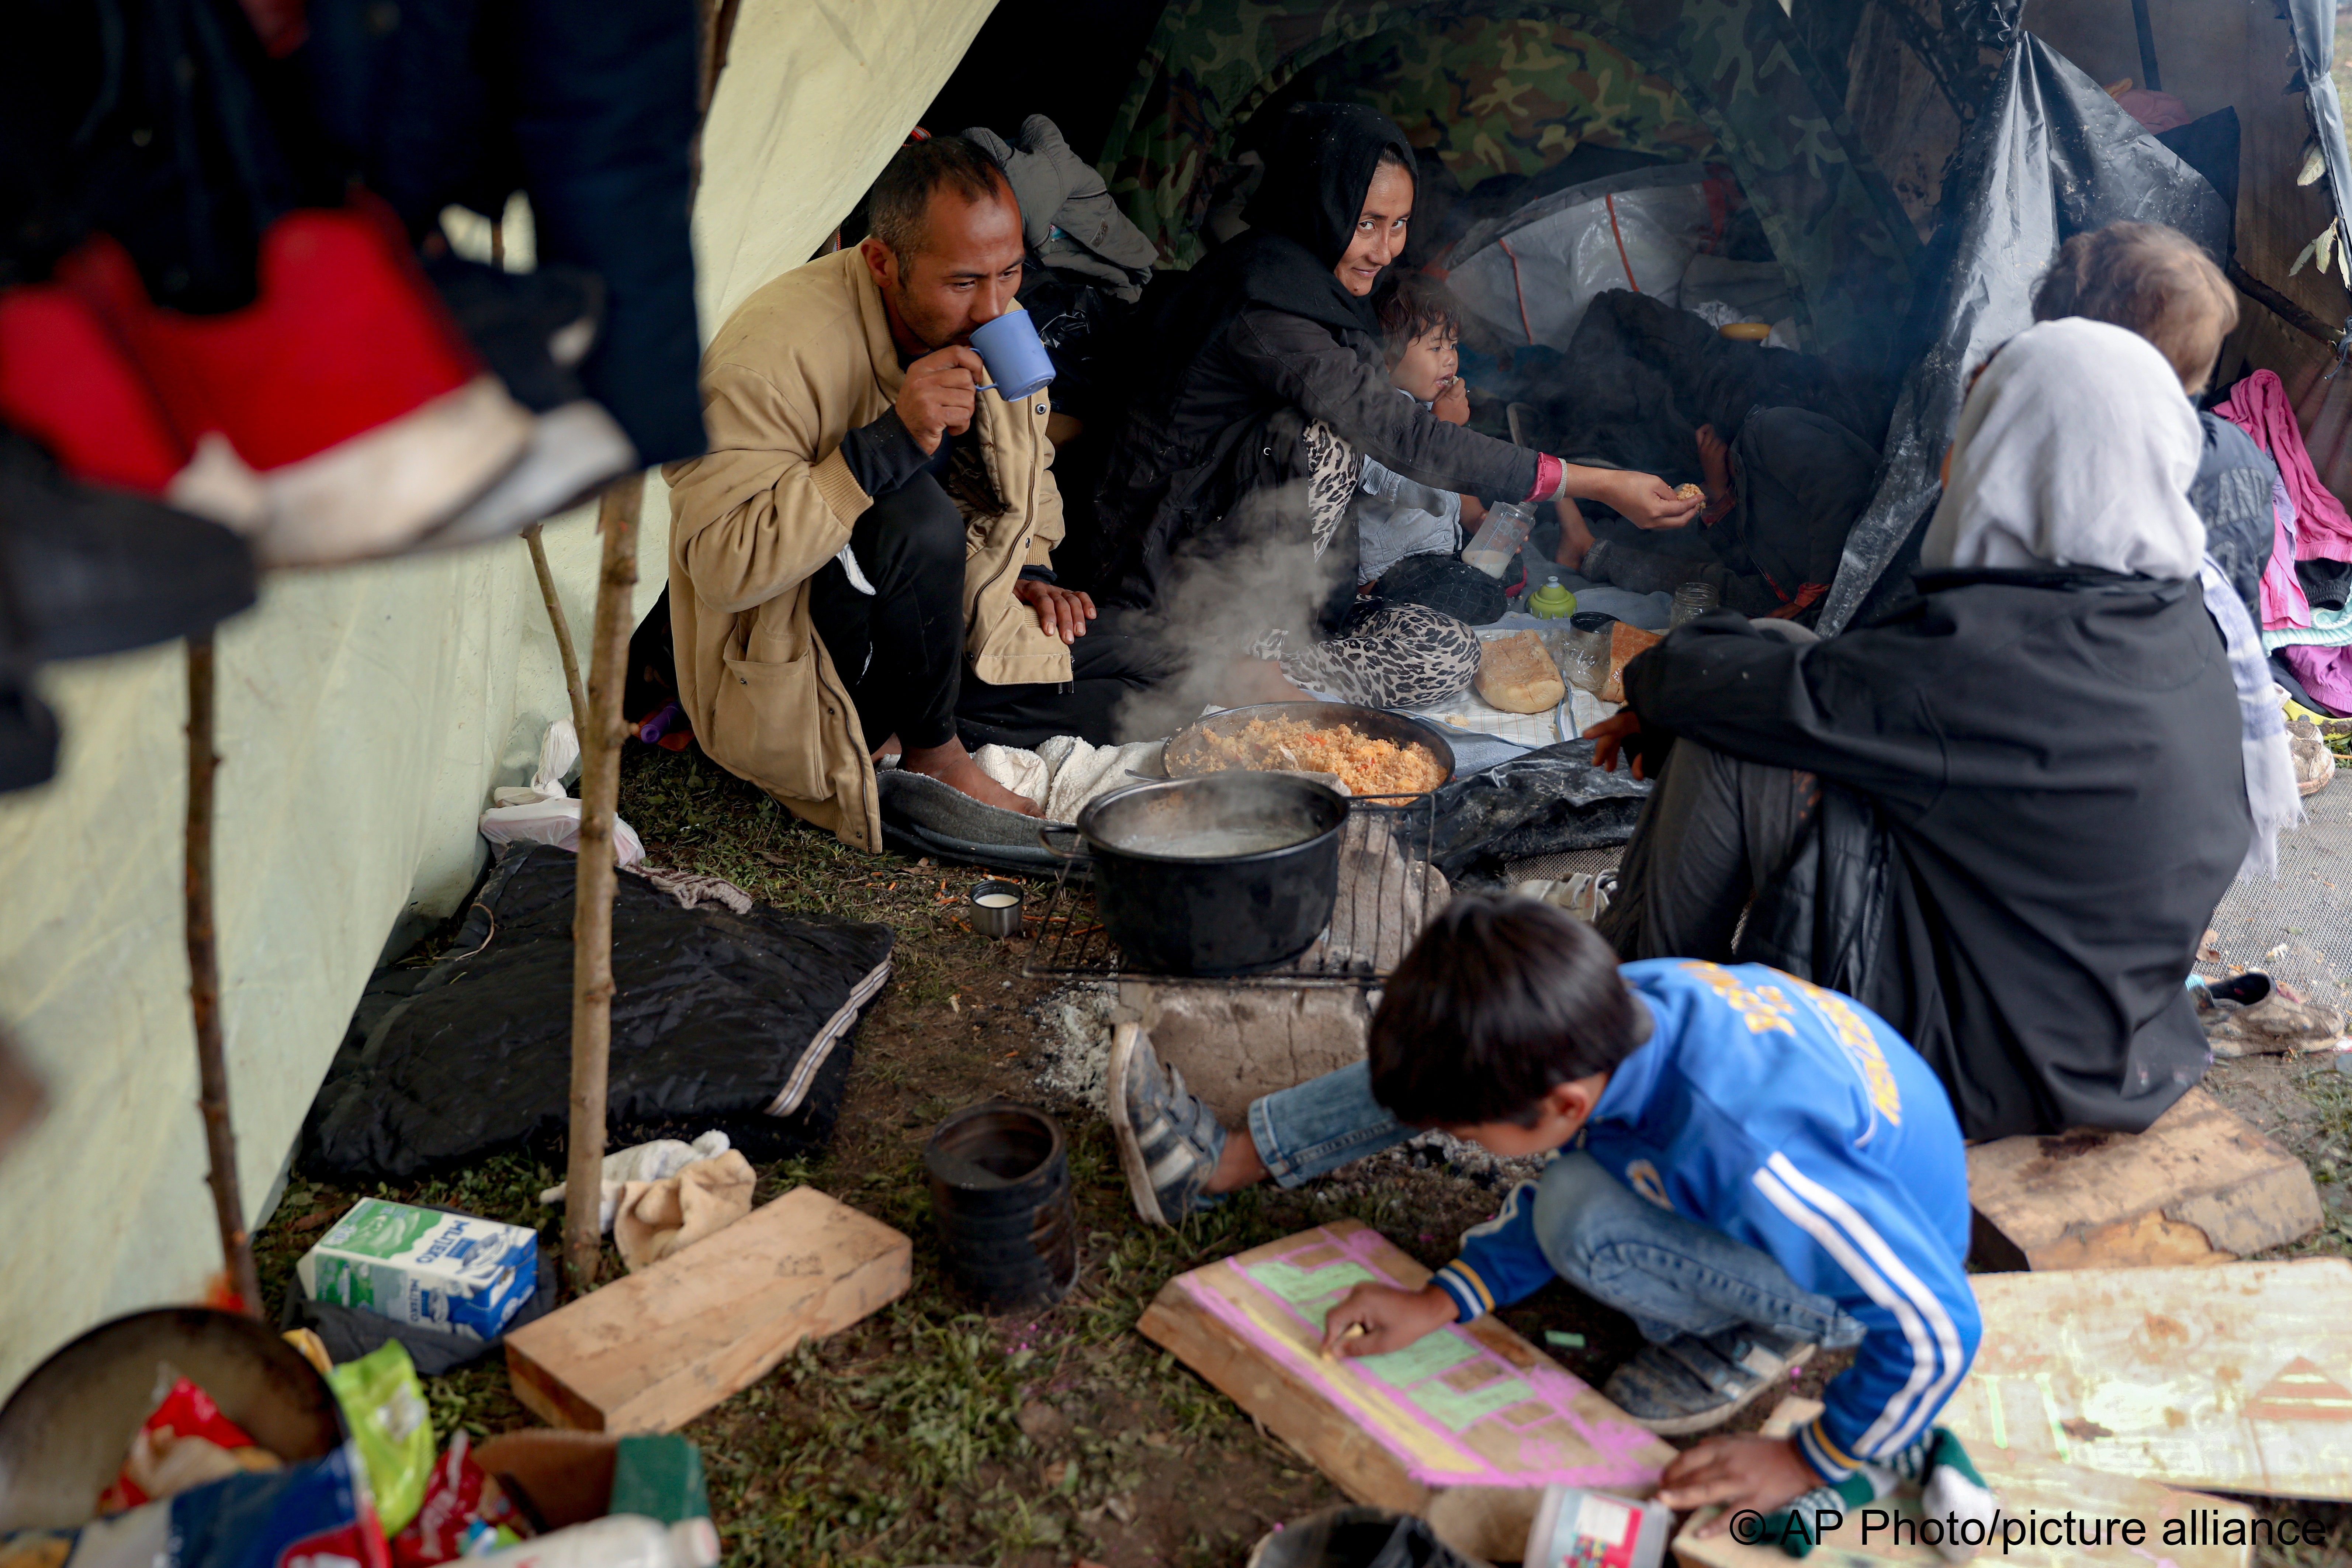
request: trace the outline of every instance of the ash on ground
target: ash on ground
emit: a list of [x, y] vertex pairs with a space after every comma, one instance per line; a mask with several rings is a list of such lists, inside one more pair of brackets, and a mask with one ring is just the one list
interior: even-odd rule
[[1073, 1101], [1100, 1109], [1118, 990], [1113, 982], [1075, 981], [1060, 986], [1039, 1000], [1029, 1011], [1039, 1026], [1038, 1047], [1043, 1062], [1037, 1076], [1039, 1085]]

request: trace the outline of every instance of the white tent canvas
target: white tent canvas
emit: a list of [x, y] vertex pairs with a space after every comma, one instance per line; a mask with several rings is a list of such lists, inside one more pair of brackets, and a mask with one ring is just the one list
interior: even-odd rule
[[[219, 637], [219, 799], [215, 845], [225, 1026], [247, 1214], [259, 1223], [363, 983], [404, 910], [436, 918], [454, 911], [479, 865], [476, 822], [494, 786], [526, 781], [545, 724], [568, 713], [555, 647], [523, 544], [509, 542], [457, 554], [272, 579], [260, 604]], [[178, 646], [49, 668], [42, 684], [67, 735], [57, 780], [0, 800], [0, 1006], [51, 1093], [47, 1120], [0, 1165], [0, 1391], [62, 1342], [112, 1314], [194, 1298], [221, 1262], [205, 1172], [182, 918], [185, 665]], [[744, 0], [706, 132], [695, 230], [705, 335], [744, 295], [819, 249], [948, 77], [990, 9], [990, 0]], [[597, 541], [585, 509], [549, 525], [545, 538], [572, 626], [583, 646], [593, 610]], [[647, 488], [635, 607], [643, 615], [662, 589], [667, 552], [667, 498], [656, 476]]]

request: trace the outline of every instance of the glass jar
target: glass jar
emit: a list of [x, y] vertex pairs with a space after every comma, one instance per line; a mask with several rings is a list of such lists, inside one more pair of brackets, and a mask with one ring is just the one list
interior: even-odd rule
[[1720, 608], [1720, 589], [1714, 584], [1702, 582], [1689, 582], [1682, 584], [1675, 592], [1669, 621], [1669, 631]]

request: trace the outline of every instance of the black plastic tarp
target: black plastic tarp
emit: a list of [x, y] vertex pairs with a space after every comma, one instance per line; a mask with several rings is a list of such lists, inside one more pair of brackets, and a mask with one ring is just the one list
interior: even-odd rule
[[[829, 1138], [848, 1071], [850, 1037], [861, 1010], [888, 979], [894, 934], [887, 925], [795, 918], [758, 904], [745, 917], [711, 904], [688, 910], [639, 877], [621, 875], [614, 906], [612, 1032], [607, 1103], [609, 1147], [721, 1128], [750, 1158], [771, 1161], [820, 1146]], [[314, 1179], [346, 1182], [407, 1179], [511, 1148], [555, 1149], [568, 1123], [575, 857], [538, 845], [516, 851], [491, 872], [446, 956], [428, 968], [381, 970], [369, 983], [305, 1125], [299, 1163]]]
[[1633, 778], [1629, 769], [1605, 773], [1593, 764], [1594, 742], [1580, 740], [1547, 746], [1447, 784], [1436, 793], [1431, 861], [1458, 886], [1472, 889], [1501, 884], [1509, 861], [1533, 857], [1622, 845], [1628, 841], [1651, 784]]
[[2191, 237], [2221, 263], [2228, 258], [2234, 216], [2208, 181], [2119, 108], [2100, 85], [2029, 33], [2010, 50], [1996, 92], [1969, 130], [1945, 192], [1942, 224], [1923, 276], [1933, 280], [1921, 297], [1930, 345], [1906, 375], [1889, 426], [1877, 490], [1852, 532], [1818, 626], [1824, 636], [1843, 628], [1883, 590], [1895, 590], [1909, 576], [1922, 527], [1938, 494], [1940, 463], [1957, 423], [1968, 373], [1993, 349], [2031, 323], [2031, 294], [2063, 241], [2077, 233], [2124, 219], [2168, 224]]

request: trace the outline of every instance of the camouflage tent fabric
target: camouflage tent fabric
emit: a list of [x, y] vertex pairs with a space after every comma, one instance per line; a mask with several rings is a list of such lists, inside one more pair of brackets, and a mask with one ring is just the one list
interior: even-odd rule
[[1670, 81], [1648, 72], [1623, 51], [1578, 27], [1535, 18], [1497, 19], [1483, 16], [1458, 18], [1441, 27], [1392, 29], [1339, 47], [1298, 73], [1298, 98], [1369, 103], [1391, 113], [1415, 146], [1433, 150], [1465, 190], [1493, 174], [1538, 174], [1584, 143], [1649, 153], [1675, 162], [1699, 162], [1715, 153], [1716, 135], [1685, 103]]
[[[1498, 47], [1528, 39], [1504, 22], [1538, 22], [1580, 32], [1671, 90], [1710, 133], [1757, 209], [1773, 249], [1805, 304], [1817, 343], [1875, 354], [1886, 348], [1885, 324], [1903, 312], [1918, 249], [1915, 232], [1863, 149], [1839, 99], [1777, 5], [1739, 0], [1170, 0], [1140, 63], [1139, 80], [1115, 123], [1101, 163], [1114, 195], [1171, 266], [1191, 266], [1203, 252], [1199, 232], [1218, 172], [1252, 113], [1299, 76], [1342, 51], [1369, 45], [1375, 68], [1386, 36], [1401, 60], [1442, 58], [1429, 37], [1484, 19]], [[1588, 116], [1573, 60], [1591, 71], [1594, 56], [1547, 50], [1548, 70], [1530, 72], [1525, 49], [1507, 74], [1498, 64], [1473, 113], [1509, 123], [1504, 104], [1514, 91], [1530, 95], [1527, 130], [1510, 132], [1510, 147], [1545, 153], [1543, 114], [1534, 93]], [[1409, 123], [1447, 113], [1446, 96], [1462, 89], [1457, 68], [1393, 80], [1381, 105]], [[1613, 96], [1595, 106], [1604, 119], [1618, 101]]]

